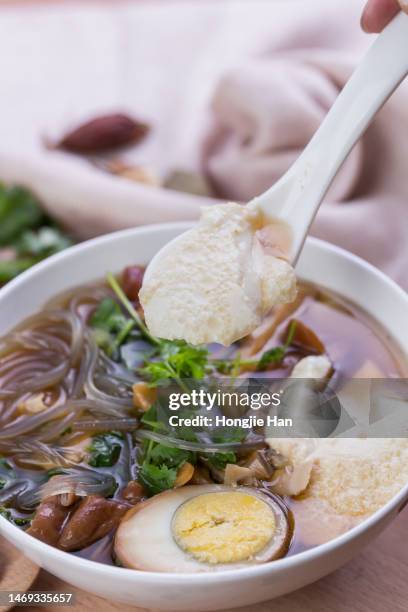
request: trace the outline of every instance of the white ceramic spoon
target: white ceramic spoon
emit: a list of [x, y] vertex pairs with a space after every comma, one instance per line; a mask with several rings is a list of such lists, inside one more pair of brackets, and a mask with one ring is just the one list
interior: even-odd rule
[[[339, 95], [332, 108], [308, 145], [298, 159], [279, 181], [263, 194], [250, 201], [249, 206], [261, 209], [266, 218], [283, 221], [291, 228], [292, 238], [290, 257], [292, 263], [296, 262], [317, 211], [329, 187], [340, 167], [375, 115], [408, 73], [408, 15], [400, 12], [378, 37]], [[173, 246], [178, 237], [159, 251], [151, 261], [146, 271], [146, 277], [150, 275]]]

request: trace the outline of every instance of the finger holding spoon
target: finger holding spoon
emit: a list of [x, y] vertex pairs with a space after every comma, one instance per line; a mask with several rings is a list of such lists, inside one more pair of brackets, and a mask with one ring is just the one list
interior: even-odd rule
[[366, 5], [362, 15], [361, 23], [363, 30], [369, 33], [378, 33], [382, 31], [396, 15], [401, 10], [408, 13], [408, 0], [369, 0]]

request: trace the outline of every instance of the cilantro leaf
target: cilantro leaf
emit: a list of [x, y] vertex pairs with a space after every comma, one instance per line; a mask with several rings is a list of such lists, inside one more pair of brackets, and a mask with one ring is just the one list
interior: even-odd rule
[[122, 447], [120, 441], [123, 437], [119, 434], [114, 432], [102, 434], [94, 436], [91, 444], [88, 450], [90, 454], [87, 463], [93, 467], [111, 467], [117, 463], [121, 452]]
[[0, 183], [0, 246], [9, 245], [23, 231], [37, 226], [43, 220], [43, 213], [38, 202], [32, 194], [24, 188], [17, 186], [6, 186]]
[[139, 373], [148, 379], [150, 385], [155, 386], [165, 386], [169, 381], [173, 380], [180, 383], [184, 379], [192, 379], [199, 380], [203, 379], [207, 371], [208, 365], [208, 350], [204, 348], [191, 346], [182, 341], [162, 341], [158, 348], [158, 359], [147, 364], [142, 368], [139, 369]]
[[164, 464], [160, 466], [147, 462], [143, 462], [138, 474], [139, 480], [149, 495], [153, 496], [165, 490], [173, 488], [177, 477], [177, 469], [173, 467], [171, 469]]
[[143, 415], [141, 419], [141, 423], [147, 426], [154, 431], [158, 431], [164, 433], [168, 433], [168, 423], [164, 422], [160, 420], [157, 411], [157, 407], [154, 403]]
[[114, 299], [109, 297], [102, 300], [90, 318], [90, 325], [97, 328], [104, 329], [109, 332], [116, 332], [120, 330], [127, 321], [120, 308], [120, 307]]
[[15, 517], [12, 512], [12, 511], [0, 505], [0, 516], [1, 516], [13, 524], [19, 527], [27, 527], [31, 524], [32, 516], [28, 517]]
[[30, 257], [23, 257], [25, 258], [11, 259], [13, 260], [0, 261], [0, 285], [8, 282], [26, 270], [34, 265], [38, 261], [34, 258]]
[[243, 367], [255, 367], [255, 369], [259, 371], [263, 370], [269, 365], [273, 363], [278, 364], [282, 361], [289, 347], [292, 343], [296, 329], [296, 320], [292, 320], [289, 325], [289, 331], [285, 343], [282, 345], [274, 347], [264, 352], [260, 358], [261, 359], [253, 359], [241, 360], [238, 354], [233, 360], [221, 359], [213, 360], [212, 364], [218, 372], [227, 375], [236, 375]]
[[192, 452], [177, 448], [163, 445], [164, 444], [156, 444], [150, 452], [150, 461], [156, 465], [160, 465], [165, 464], [169, 467], [179, 467], [187, 461], [193, 464], [195, 463], [195, 456]]
[[145, 339], [152, 343], [154, 345], [160, 345], [161, 341], [156, 337], [151, 335], [144, 322], [139, 314], [124, 292], [116, 278], [109, 272], [106, 276], [107, 282], [116, 295], [119, 301], [135, 323]]
[[273, 363], [277, 363], [281, 362], [285, 354], [286, 350], [283, 346], [277, 346], [263, 353], [257, 364], [257, 369], [261, 370], [265, 369], [269, 364]]
[[195, 453], [151, 441], [148, 441], [143, 445], [142, 450], [141, 466], [138, 475], [138, 479], [150, 495], [154, 495], [168, 489], [173, 488], [176, 480], [178, 471], [183, 464], [187, 462], [195, 464], [196, 460]]
[[227, 443], [240, 442], [244, 440], [246, 436], [245, 431], [240, 427], [231, 427], [227, 429], [222, 429], [213, 433], [212, 440], [217, 443]]
[[[219, 431], [214, 433], [212, 437], [213, 441], [218, 443], [237, 442], [241, 442], [246, 436], [246, 434], [242, 428], [237, 427]], [[224, 452], [219, 452], [206, 455], [209, 464], [218, 469], [224, 469], [229, 462], [235, 464], [237, 461], [237, 457], [235, 453], [231, 451], [226, 451]]]
[[47, 256], [60, 251], [71, 245], [72, 241], [57, 228], [53, 224], [43, 211], [37, 199], [28, 191], [22, 187], [16, 186], [6, 186], [0, 182], [0, 247], [12, 248], [15, 256], [10, 259], [0, 261], [0, 284], [6, 283]]
[[208, 463], [212, 466], [218, 469], [224, 469], [227, 464], [234, 464], [238, 461], [235, 453], [231, 451], [227, 452], [208, 454]]
[[66, 236], [58, 229], [54, 227], [45, 226], [36, 231], [28, 230], [23, 232], [15, 243], [15, 248], [18, 254], [24, 256], [30, 255], [41, 259], [61, 251], [67, 248], [73, 244], [72, 240]]
[[175, 374], [173, 370], [165, 363], [159, 361], [155, 361], [147, 364], [143, 367], [138, 369], [139, 374], [144, 377], [148, 379], [149, 385], [154, 387], [165, 386], [170, 380], [175, 379]]
[[275, 347], [263, 353], [259, 361], [257, 366], [260, 370], [264, 369], [271, 363], [280, 363], [283, 359], [287, 351], [293, 340], [296, 330], [296, 320], [292, 320], [289, 325], [288, 334], [284, 344], [280, 346]]
[[120, 307], [114, 299], [109, 297], [102, 300], [90, 318], [89, 325], [95, 330], [94, 337], [97, 344], [101, 349], [105, 351], [108, 356], [112, 356], [114, 353], [125, 340], [135, 325], [134, 321], [126, 317], [123, 313]]

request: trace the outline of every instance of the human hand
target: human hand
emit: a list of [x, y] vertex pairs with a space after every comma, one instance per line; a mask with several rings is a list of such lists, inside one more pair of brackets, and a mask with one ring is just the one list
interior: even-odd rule
[[377, 33], [381, 31], [401, 9], [408, 14], [408, 0], [368, 0], [363, 13], [361, 23], [364, 30], [369, 33]]

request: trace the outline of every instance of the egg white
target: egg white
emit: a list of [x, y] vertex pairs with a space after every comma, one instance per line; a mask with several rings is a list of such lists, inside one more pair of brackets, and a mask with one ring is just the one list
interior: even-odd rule
[[[221, 485], [193, 485], [167, 491], [139, 504], [125, 515], [116, 533], [114, 548], [117, 559], [126, 567], [147, 571], [191, 573], [241, 568], [250, 565], [262, 563], [281, 556], [286, 552], [289, 541], [289, 529], [285, 512], [277, 503], [259, 491], [245, 487], [232, 488]], [[223, 564], [209, 564], [198, 561], [179, 547], [174, 539], [172, 531], [172, 519], [179, 506], [192, 498], [206, 493], [229, 492], [236, 490], [256, 496], [270, 506], [274, 513], [276, 521], [276, 528], [271, 540], [264, 549], [250, 560], [244, 562]]]

